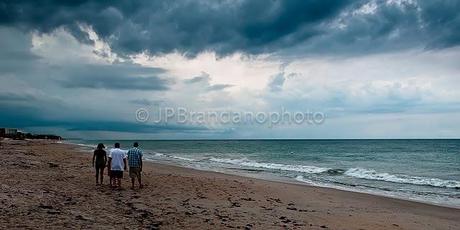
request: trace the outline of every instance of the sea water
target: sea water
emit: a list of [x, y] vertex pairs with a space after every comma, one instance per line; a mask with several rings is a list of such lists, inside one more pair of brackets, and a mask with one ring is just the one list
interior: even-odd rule
[[[460, 140], [411, 140], [197, 140], [139, 141], [146, 160], [206, 170], [237, 174], [251, 177], [285, 181], [375, 194], [430, 203], [460, 208]], [[116, 141], [86, 140], [78, 143], [92, 147], [101, 142], [107, 146], [112, 146], [116, 142], [120, 142], [123, 148], [129, 148], [133, 141]]]

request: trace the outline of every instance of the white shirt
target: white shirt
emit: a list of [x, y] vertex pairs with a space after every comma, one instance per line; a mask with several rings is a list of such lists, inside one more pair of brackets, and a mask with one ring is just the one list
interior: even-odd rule
[[122, 150], [119, 148], [114, 148], [110, 150], [109, 158], [111, 158], [112, 159], [111, 164], [111, 170], [118, 171], [123, 171], [124, 169], [124, 164], [123, 159], [126, 159], [126, 155], [124, 150]]

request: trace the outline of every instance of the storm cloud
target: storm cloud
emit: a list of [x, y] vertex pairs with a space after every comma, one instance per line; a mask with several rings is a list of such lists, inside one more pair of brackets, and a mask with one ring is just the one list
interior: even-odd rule
[[70, 71], [70, 75], [67, 79], [58, 81], [62, 86], [68, 88], [82, 88], [105, 89], [132, 90], [167, 90], [172, 81], [155, 75], [156, 74], [160, 74], [164, 72], [164, 70], [157, 68], [149, 68], [132, 65], [115, 64], [110, 66], [98, 65], [92, 65], [80, 66], [74, 70]]
[[202, 72], [201, 75], [193, 77], [194, 78], [184, 80], [184, 84], [185, 83], [189, 85], [198, 85], [205, 89], [207, 91], [217, 91], [225, 89], [234, 86], [230, 84], [211, 84], [211, 78], [209, 74], [205, 72]]
[[[17, 27], [27, 30], [36, 30], [47, 33], [61, 26], [69, 30], [82, 41], [91, 42], [79, 28], [78, 23], [89, 25], [105, 41], [116, 51], [123, 54], [146, 52], [153, 54], [169, 53], [175, 51], [191, 55], [207, 50], [212, 50], [221, 55], [237, 52], [256, 54], [276, 51], [312, 41], [311, 45], [301, 52], [352, 52], [356, 48], [362, 52], [372, 50], [378, 42], [378, 47], [407, 48], [414, 46], [423, 46], [427, 48], [441, 48], [455, 46], [460, 43], [460, 3], [456, 1], [427, 0], [409, 1], [404, 0], [396, 1], [299, 0], [283, 1], [279, 0], [267, 1], [263, 0], [247, 1], [171, 1], [167, 0], [147, 1], [98, 1], [92, 0], [70, 1], [4, 1], [0, 2], [0, 24]], [[363, 40], [367, 44], [363, 47], [353, 44]]]
[[[213, 137], [220, 130], [223, 138], [249, 138], [272, 137], [292, 138], [313, 137], [348, 137], [400, 137], [423, 133], [428, 137], [458, 137], [460, 128], [446, 123], [460, 115], [458, 64], [460, 51], [460, 1], [442, 0], [217, 0], [146, 0], [133, 1], [79, 0], [66, 1], [0, 0], [0, 126], [23, 128], [26, 132], [31, 127], [55, 127], [72, 136], [85, 138], [92, 132], [96, 138], [101, 132], [123, 133], [124, 137], [137, 133], [169, 133], [155, 137], [178, 138]], [[140, 107], [154, 111], [164, 107], [186, 107], [193, 111], [277, 111], [282, 107], [293, 111], [316, 110], [325, 112], [332, 122], [311, 130], [304, 127], [281, 127], [280, 132], [262, 127], [214, 126], [158, 125], [137, 122], [135, 115]], [[395, 136], [393, 127], [404, 127], [404, 121], [415, 125], [410, 135], [403, 129]], [[373, 122], [384, 131], [368, 129], [367, 122]], [[431, 125], [435, 118], [447, 118], [443, 121]], [[430, 119], [430, 126], [422, 127]], [[357, 125], [352, 131], [349, 124]], [[171, 134], [180, 133], [187, 135], [177, 136]]]

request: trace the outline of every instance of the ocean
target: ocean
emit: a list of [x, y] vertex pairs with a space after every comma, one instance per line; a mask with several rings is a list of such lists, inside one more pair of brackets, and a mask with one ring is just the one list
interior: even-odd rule
[[[408, 140], [166, 140], [138, 141], [144, 152], [144, 159], [151, 161], [188, 167], [197, 169], [221, 172], [257, 178], [335, 188], [344, 190], [368, 193], [447, 206], [460, 208], [460, 140], [419, 140], [412, 139]], [[87, 140], [73, 142], [92, 149], [97, 143], [102, 142], [108, 147], [119, 141], [124, 149], [131, 147], [133, 141], [120, 140], [116, 141]]]

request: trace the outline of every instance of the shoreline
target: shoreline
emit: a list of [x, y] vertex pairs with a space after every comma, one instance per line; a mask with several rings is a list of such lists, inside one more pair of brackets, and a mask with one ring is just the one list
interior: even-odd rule
[[74, 145], [54, 143], [43, 141], [8, 141], [2, 141], [0, 153], [4, 160], [0, 163], [5, 172], [0, 175], [1, 185], [0, 199], [2, 203], [0, 226], [12, 228], [74, 227], [87, 228], [108, 228], [117, 229], [128, 228], [177, 229], [225, 229], [230, 228], [253, 229], [432, 229], [453, 229], [460, 224], [460, 209], [451, 208], [361, 193], [305, 185], [271, 181], [241, 176], [148, 162], [143, 173], [145, 188], [130, 191], [126, 172], [123, 181], [124, 190], [118, 191], [110, 189], [107, 185], [107, 176], [103, 186], [95, 186], [94, 169], [90, 166], [91, 154], [82, 154]]
[[[360, 194], [364, 194], [406, 201], [449, 208], [460, 209], [460, 205], [458, 206], [454, 205], [450, 205], [446, 203], [439, 203], [434, 200], [422, 200], [422, 198], [413, 198], [400, 196], [400, 195], [393, 192], [393, 194], [389, 193], [385, 195], [385, 191], [376, 191], [361, 189], [355, 189], [348, 187], [330, 184], [321, 185], [320, 182], [314, 183], [316, 182], [310, 183], [299, 181], [294, 178], [290, 178], [286, 177], [278, 176], [271, 174], [266, 174], [263, 176], [253, 176], [252, 174], [246, 173], [237, 168], [231, 169], [222, 168], [222, 170], [214, 169], [204, 169], [196, 168], [191, 166], [181, 165], [179, 161], [175, 162], [168, 162], [159, 160], [145, 159], [144, 158], [144, 162], [155, 164], [159, 164], [176, 167], [183, 168], [205, 172], [220, 173], [228, 175], [237, 176], [241, 177], [261, 180], [266, 181], [283, 183], [290, 184], [313, 187], [331, 189], [347, 192], [351, 192]], [[84, 149], [94, 147], [86, 144], [81, 144], [69, 142], [66, 142], [62, 144], [66, 144], [74, 146], [79, 147], [82, 152], [87, 153], [94, 150], [88, 150]]]
[[254, 177], [237, 172], [234, 173], [222, 171], [216, 171], [196, 168], [184, 166], [172, 163], [162, 162], [157, 162], [150, 160], [144, 160], [145, 163], [155, 165], [159, 165], [179, 168], [199, 171], [226, 175], [263, 181], [268, 182], [281, 183], [291, 185], [295, 185], [309, 187], [314, 188], [331, 189], [337, 191], [354, 193], [359, 194], [364, 194], [373, 196], [386, 198], [393, 199], [410, 202], [441, 207], [448, 208], [456, 209], [460, 210], [460, 206], [450, 206], [446, 204], [407, 198], [389, 195], [384, 194], [376, 192], [368, 192], [365, 190], [353, 190], [352, 188], [348, 188], [337, 186], [330, 186], [326, 185], [322, 186], [317, 184], [311, 184], [302, 182], [291, 178], [275, 177]]
[[400, 197], [386, 196], [385, 195], [368, 192], [357, 190], [348, 190], [344, 188], [342, 189], [338, 187], [336, 188], [332, 187], [309, 184], [297, 181], [293, 179], [291, 180], [284, 180], [281, 178], [278, 180], [273, 178], [273, 179], [253, 177], [237, 174], [238, 173], [233, 174], [231, 173], [200, 169], [189, 167], [172, 164], [169, 164], [161, 162], [157, 162], [146, 160], [145, 163], [149, 164], [154, 167], [168, 167], [177, 168], [182, 170], [186, 170], [197, 171], [201, 173], [221, 174], [226, 176], [237, 177], [241, 179], [248, 179], [257, 180], [263, 183], [277, 183], [289, 185], [293, 185], [302, 187], [306, 187], [310, 189], [314, 189], [316, 188], [336, 191], [339, 192], [354, 193], [358, 195], [362, 194], [372, 196], [396, 200], [406, 202], [411, 202], [416, 203], [421, 205], [436, 206], [436, 207], [454, 209], [460, 210], [460, 207], [452, 206], [421, 201], [401, 198]]

